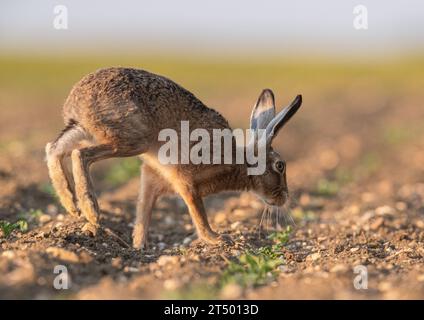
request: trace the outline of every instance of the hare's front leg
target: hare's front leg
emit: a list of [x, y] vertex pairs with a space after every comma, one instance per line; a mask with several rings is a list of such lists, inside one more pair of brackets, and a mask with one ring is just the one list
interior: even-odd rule
[[99, 224], [99, 208], [98, 204], [89, 172], [89, 167], [93, 162], [114, 156], [116, 152], [110, 145], [100, 145], [97, 146], [73, 150], [71, 155], [72, 161], [73, 175], [75, 183], [75, 190], [78, 201], [78, 205], [88, 222], [83, 228], [83, 231], [96, 235]]
[[148, 229], [150, 224], [153, 207], [158, 197], [163, 191], [163, 182], [160, 176], [156, 174], [156, 172], [145, 164], [141, 165], [141, 175], [140, 190], [137, 202], [136, 217], [133, 232], [133, 247], [138, 249], [147, 247], [148, 237]]
[[185, 187], [179, 189], [179, 193], [185, 202], [188, 207], [190, 215], [196, 228], [199, 237], [204, 241], [210, 244], [218, 244], [223, 243], [232, 244], [231, 238], [227, 235], [221, 235], [216, 232], [212, 230], [209, 224], [203, 202], [201, 196], [196, 193], [195, 191], [186, 189]]

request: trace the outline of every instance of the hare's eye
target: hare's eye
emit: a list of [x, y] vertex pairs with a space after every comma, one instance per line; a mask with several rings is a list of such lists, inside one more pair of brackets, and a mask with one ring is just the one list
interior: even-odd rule
[[280, 161], [275, 162], [275, 167], [276, 171], [281, 172], [279, 173], [283, 173], [285, 170], [285, 166], [286, 168], [284, 161], [278, 160]]

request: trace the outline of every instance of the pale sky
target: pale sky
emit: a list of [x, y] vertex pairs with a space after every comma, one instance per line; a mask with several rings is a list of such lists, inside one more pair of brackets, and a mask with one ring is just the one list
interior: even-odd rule
[[[240, 51], [265, 54], [278, 52], [289, 53], [318, 51], [338, 54], [408, 52], [424, 48], [424, 0], [322, 0], [318, 1], [294, 0], [287, 1], [277, 0], [216, 0], [212, 1], [188, 0], [169, 1], [161, 0], [96, 0], [92, 1], [82, 0], [0, 0], [0, 50], [45, 52], [52, 51], [116, 50], [128, 52], [147, 51], [152, 52], [168, 49], [174, 49], [192, 52], [223, 52]], [[360, 3], [368, 8], [368, 30], [354, 30], [353, 25], [353, 8]], [[68, 7], [68, 30], [57, 30], [53, 28], [54, 6], [60, 4]]]

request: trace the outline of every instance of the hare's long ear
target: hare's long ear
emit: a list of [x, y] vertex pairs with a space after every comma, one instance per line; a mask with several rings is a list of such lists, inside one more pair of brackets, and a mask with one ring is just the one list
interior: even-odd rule
[[290, 105], [286, 107], [273, 118], [268, 124], [266, 128], [267, 139], [267, 143], [271, 143], [273, 138], [277, 135], [278, 131], [284, 126], [297, 111], [300, 107], [302, 103], [302, 96], [298, 94]]
[[255, 130], [261, 129], [265, 129], [270, 122], [275, 116], [275, 104], [273, 92], [269, 89], [264, 89], [258, 99], [252, 111], [250, 122], [250, 129]]

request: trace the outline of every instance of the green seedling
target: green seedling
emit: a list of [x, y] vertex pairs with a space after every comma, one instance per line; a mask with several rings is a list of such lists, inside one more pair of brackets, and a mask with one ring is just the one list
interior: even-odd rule
[[277, 232], [272, 233], [268, 238], [272, 240], [273, 244], [268, 246], [264, 246], [252, 251], [248, 251], [241, 255], [237, 261], [230, 263], [222, 275], [221, 282], [222, 285], [233, 282], [243, 287], [248, 287], [261, 285], [265, 284], [274, 279], [278, 274], [278, 267], [284, 263], [282, 248], [288, 242], [290, 234], [292, 230], [290, 226], [288, 226], [285, 231]]
[[23, 220], [19, 220], [15, 223], [11, 223], [7, 221], [0, 221], [0, 228], [5, 238], [8, 238], [13, 231], [15, 230], [19, 230], [22, 232], [26, 232], [28, 229], [28, 225], [27, 221]]

